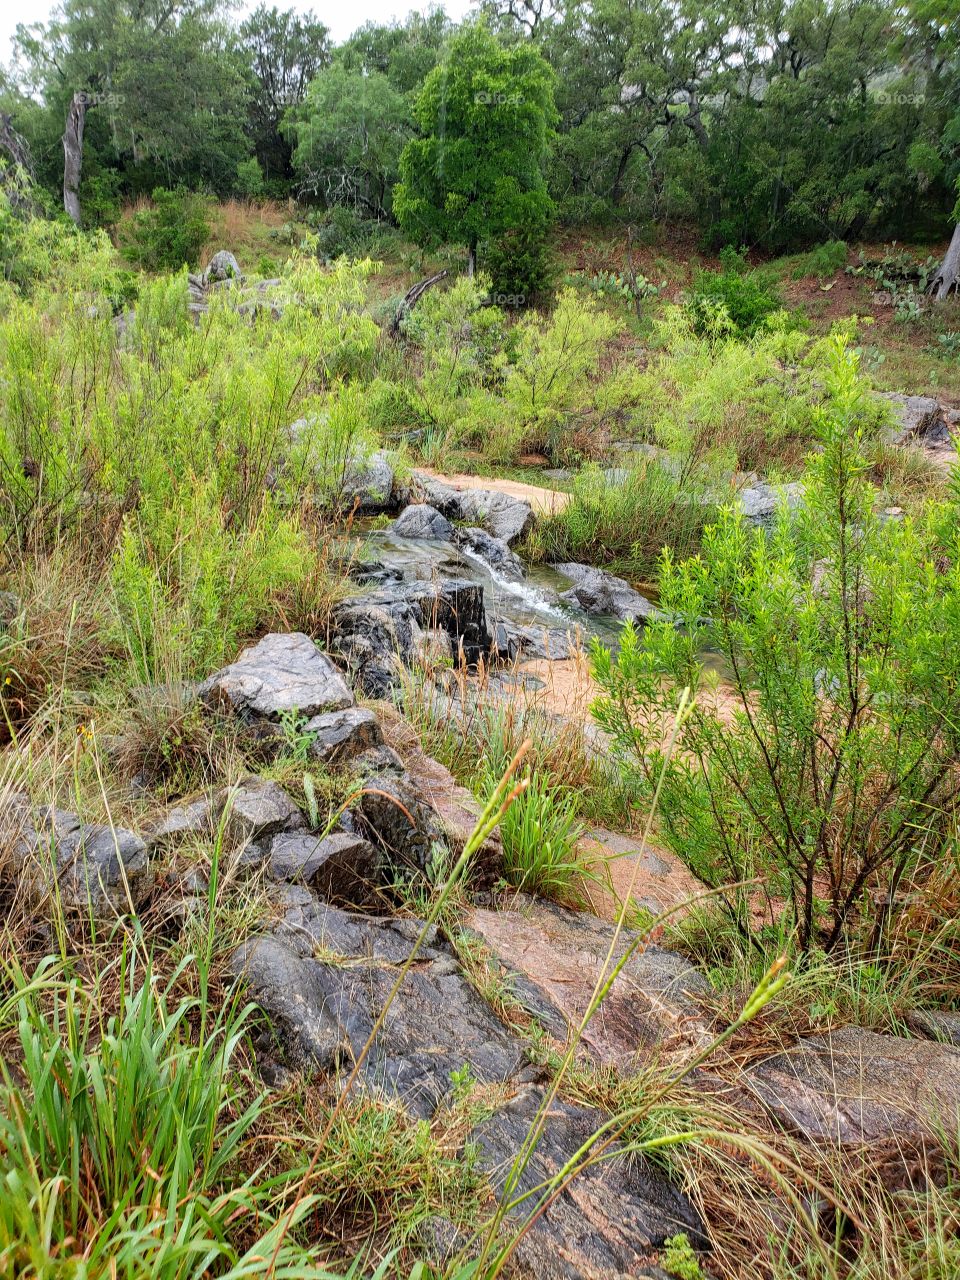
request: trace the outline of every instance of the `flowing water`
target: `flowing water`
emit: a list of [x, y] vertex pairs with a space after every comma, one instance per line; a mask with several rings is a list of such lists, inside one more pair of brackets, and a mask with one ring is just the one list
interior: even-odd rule
[[451, 544], [433, 540], [398, 538], [391, 530], [370, 528], [354, 541], [360, 557], [400, 574], [405, 581], [427, 581], [444, 578], [463, 578], [483, 585], [488, 622], [493, 627], [497, 621], [504, 620], [526, 627], [541, 627], [551, 631], [580, 633], [584, 646], [595, 635], [607, 646], [616, 645], [621, 625], [617, 618], [594, 616], [558, 597], [572, 585], [568, 579], [546, 565], [527, 566], [527, 577], [519, 583], [504, 579], [484, 560]]

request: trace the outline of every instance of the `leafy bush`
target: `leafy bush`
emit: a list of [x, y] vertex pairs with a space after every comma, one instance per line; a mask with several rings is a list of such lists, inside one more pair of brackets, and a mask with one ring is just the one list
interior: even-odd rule
[[[960, 738], [955, 713], [960, 659], [954, 639], [960, 620], [960, 552], [955, 504], [944, 516], [937, 540], [927, 526], [878, 520], [865, 470], [860, 424], [863, 411], [855, 358], [835, 339], [827, 408], [817, 422], [822, 452], [808, 463], [805, 505], [794, 528], [784, 512], [770, 536], [751, 530], [730, 510], [706, 533], [700, 557], [679, 563], [665, 553], [661, 576], [661, 606], [683, 625], [656, 621], [641, 633], [626, 627], [618, 657], [595, 647], [593, 668], [604, 694], [594, 709], [629, 778], [648, 798], [663, 770], [660, 812], [664, 837], [711, 885], [759, 877], [794, 926], [800, 948], [833, 951], [845, 943], [876, 951], [915, 884], [951, 854], [960, 795]], [[679, 727], [676, 751], [668, 758], [664, 747], [683, 687], [698, 699]], [[725, 899], [741, 930], [750, 931], [749, 894], [732, 892]], [[730, 686], [718, 691], [704, 658], [712, 650]]]
[[197, 265], [201, 251], [210, 234], [208, 203], [204, 197], [180, 187], [173, 190], [157, 187], [152, 194], [152, 206], [136, 212], [128, 224], [122, 228], [122, 250], [127, 259], [145, 270], [159, 271]]
[[485, 245], [482, 255], [485, 269], [492, 279], [493, 300], [499, 305], [526, 306], [542, 299], [550, 292], [555, 276], [555, 267], [552, 260], [549, 242], [542, 228], [533, 226], [511, 230]]
[[703, 335], [753, 336], [782, 304], [775, 284], [768, 274], [758, 271], [748, 271], [728, 263], [721, 272], [699, 270], [686, 296], [685, 305], [696, 332]]
[[321, 212], [312, 212], [308, 216], [308, 224], [315, 232], [315, 250], [322, 259], [329, 261], [342, 257], [353, 258], [376, 257], [383, 254], [397, 238], [396, 230], [385, 223], [371, 219], [364, 219], [352, 208], [340, 204]]
[[29, 295], [47, 287], [58, 297], [61, 309], [77, 305], [78, 296], [86, 306], [105, 302], [112, 313], [120, 311], [137, 296], [138, 285], [132, 273], [119, 267], [110, 241], [105, 231], [82, 232], [68, 221], [40, 217], [24, 220], [13, 211], [5, 194], [0, 191], [0, 271], [19, 293]]
[[815, 276], [821, 279], [834, 275], [843, 270], [847, 263], [848, 249], [846, 242], [842, 240], [831, 240], [813, 248], [799, 258], [794, 268], [793, 279]]
[[[728, 470], [789, 471], [799, 466], [813, 442], [813, 422], [821, 394], [830, 341], [812, 341], [800, 332], [773, 325], [749, 338], [699, 336], [685, 308], [667, 307], [654, 328], [654, 349], [645, 372], [638, 379], [637, 418], [646, 424], [655, 443], [702, 461], [709, 458]], [[864, 404], [865, 424], [876, 412]]]
[[264, 179], [263, 172], [256, 157], [251, 157], [238, 163], [236, 172], [235, 187], [238, 194], [247, 198], [259, 197], [264, 194]]

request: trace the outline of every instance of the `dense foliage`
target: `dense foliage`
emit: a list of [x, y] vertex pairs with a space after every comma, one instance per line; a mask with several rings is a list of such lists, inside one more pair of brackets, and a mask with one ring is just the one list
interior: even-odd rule
[[[87, 118], [81, 192], [87, 222], [116, 220], [119, 199], [178, 184], [219, 194], [306, 193], [328, 204], [357, 204], [374, 217], [392, 217], [401, 150], [408, 148], [397, 214], [415, 235], [475, 245], [519, 226], [534, 244], [555, 206], [566, 222], [690, 223], [713, 245], [755, 245], [771, 251], [869, 235], [941, 235], [950, 226], [960, 166], [960, 82], [956, 15], [922, 4], [793, 0], [785, 6], [658, 4], [638, 8], [623, 1], [524, 6], [489, 0], [485, 25], [456, 27], [439, 10], [390, 25], [368, 24], [336, 48], [317, 19], [261, 6], [237, 26], [220, 0], [185, 0], [156, 8], [70, 1], [48, 23], [20, 28], [2, 105], [31, 148], [39, 179], [52, 194], [60, 188], [64, 118], [74, 93], [84, 94]], [[525, 278], [535, 288], [540, 270], [536, 263]]]

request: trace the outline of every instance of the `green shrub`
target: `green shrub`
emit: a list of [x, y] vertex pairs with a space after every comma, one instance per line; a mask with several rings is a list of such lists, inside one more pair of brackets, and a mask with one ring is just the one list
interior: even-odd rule
[[551, 256], [549, 241], [543, 229], [532, 227], [514, 229], [486, 245], [482, 253], [484, 268], [491, 278], [493, 299], [496, 304], [523, 307], [543, 299], [550, 291], [555, 279], [556, 269]]
[[321, 212], [312, 211], [308, 216], [308, 224], [315, 232], [314, 246], [317, 253], [322, 259], [329, 261], [341, 257], [360, 258], [381, 256], [398, 237], [398, 233], [386, 223], [371, 219], [364, 219], [352, 208], [338, 205]]
[[846, 242], [841, 240], [831, 240], [817, 246], [801, 256], [794, 267], [793, 278], [800, 279], [811, 276], [815, 276], [821, 279], [834, 275], [843, 270], [847, 263], [848, 249]]
[[[594, 710], [632, 784], [649, 798], [663, 770], [659, 809], [663, 837], [712, 885], [759, 877], [768, 893], [780, 900], [802, 949], [879, 948], [914, 884], [951, 856], [960, 791], [960, 735], [955, 712], [960, 660], [955, 638], [960, 621], [960, 546], [955, 503], [937, 527], [877, 519], [862, 446], [863, 406], [855, 359], [837, 338], [830, 377], [828, 405], [817, 422], [822, 451], [808, 463], [805, 504], [794, 525], [783, 512], [771, 536], [751, 530], [729, 509], [705, 535], [700, 557], [682, 562], [663, 556], [660, 606], [683, 626], [656, 621], [640, 633], [627, 626], [617, 658], [595, 646], [594, 669], [603, 694]], [[678, 730], [676, 751], [667, 759], [664, 747], [684, 687], [698, 698]], [[750, 931], [749, 894], [733, 892], [724, 898], [740, 929]], [[715, 697], [717, 666], [730, 684], [724, 697]]]
[[129, 261], [146, 270], [159, 271], [197, 265], [201, 251], [210, 234], [208, 203], [204, 197], [180, 187], [173, 190], [158, 188], [152, 192], [152, 207], [137, 211], [122, 232], [123, 253]]
[[697, 333], [704, 335], [737, 336], [753, 336], [782, 304], [775, 282], [765, 272], [744, 270], [741, 264], [734, 266], [728, 263], [721, 272], [702, 270], [697, 273], [686, 297], [685, 306]]
[[236, 173], [235, 188], [238, 194], [250, 198], [261, 197], [264, 193], [264, 179], [262, 170], [258, 161], [255, 157], [251, 157], [238, 163]]

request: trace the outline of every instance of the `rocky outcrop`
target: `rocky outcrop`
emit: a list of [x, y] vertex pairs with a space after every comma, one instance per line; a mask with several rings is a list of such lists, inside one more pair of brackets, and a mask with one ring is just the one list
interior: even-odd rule
[[[522, 1275], [542, 1280], [585, 1280], [596, 1277], [635, 1276], [649, 1254], [678, 1232], [685, 1232], [695, 1248], [707, 1247], [702, 1225], [688, 1199], [677, 1190], [646, 1159], [617, 1156], [615, 1144], [612, 1155], [580, 1172], [548, 1206], [521, 1240], [513, 1257]], [[574, 1152], [589, 1147], [591, 1138], [605, 1118], [600, 1112], [556, 1098], [550, 1104], [542, 1137], [510, 1196], [513, 1201], [525, 1193], [531, 1196], [508, 1217], [507, 1230], [518, 1228], [545, 1196], [540, 1188], [564, 1169]], [[470, 1138], [479, 1145], [479, 1164], [502, 1194], [515, 1156], [522, 1148], [544, 1100], [543, 1088], [529, 1085], [476, 1128]]]
[[871, 1160], [886, 1167], [890, 1180], [897, 1183], [921, 1176], [927, 1162], [960, 1126], [960, 1050], [933, 1041], [882, 1035], [856, 1027], [846, 1027], [832, 1034], [810, 1037], [754, 1068], [744, 1080], [776, 1123], [807, 1140], [849, 1150], [869, 1149]]
[[567, 561], [553, 566], [560, 573], [574, 582], [574, 586], [568, 591], [561, 594], [561, 598], [575, 604], [589, 613], [642, 624], [663, 616], [653, 603], [629, 585], [625, 580], [603, 570], [587, 565]]
[[368, 455], [349, 460], [342, 485], [342, 502], [348, 508], [356, 507], [361, 514], [372, 514], [395, 510], [400, 498], [395, 492], [395, 468], [390, 455], [384, 450], [377, 450]]
[[472, 665], [489, 653], [490, 643], [482, 585], [459, 578], [435, 582], [413, 582], [385, 586], [361, 598], [344, 602], [333, 610], [331, 620], [335, 649], [345, 659], [360, 687], [371, 697], [382, 698], [402, 682], [403, 668], [417, 662], [424, 632], [443, 631], [448, 636], [450, 661], [459, 661], [461, 656]]
[[449, 520], [433, 507], [427, 504], [419, 503], [408, 506], [394, 522], [390, 530], [395, 536], [416, 539], [429, 539], [437, 541], [453, 541], [454, 530]]
[[[424, 752], [417, 734], [396, 712], [385, 712], [384, 727], [386, 740], [397, 752], [410, 782], [431, 808], [441, 827], [443, 837], [454, 858], [460, 855], [481, 814], [481, 805], [470, 791], [459, 785], [447, 768]], [[489, 883], [502, 872], [503, 851], [499, 829], [495, 829], [475, 855], [469, 873], [472, 883]]]
[[351, 707], [340, 711], [329, 712], [313, 717], [304, 724], [300, 732], [311, 739], [308, 748], [310, 757], [328, 765], [344, 765], [363, 752], [379, 745], [382, 741], [382, 734], [379, 722], [375, 714], [367, 708]]
[[[474, 908], [466, 917], [466, 926], [484, 943], [509, 979], [517, 998], [559, 1039], [564, 1040], [585, 1014], [613, 939], [614, 927], [595, 917], [517, 894], [500, 909]], [[582, 1047], [599, 1060], [628, 1071], [640, 1052], [655, 1048], [662, 1054], [703, 1042], [709, 1021], [702, 1015], [696, 998], [711, 991], [708, 981], [681, 956], [652, 945], [642, 946], [637, 934], [624, 929], [617, 940], [612, 957], [615, 964], [633, 947], [632, 953], [604, 1001], [603, 1012], [587, 1028]]]
[[[327, 1067], [331, 1044], [346, 1044], [350, 1058], [358, 1056], [394, 983], [398, 968], [409, 956], [421, 926], [417, 920], [368, 917], [352, 914], [303, 896], [287, 912], [264, 952], [259, 941], [249, 944], [236, 955], [232, 968], [247, 977], [249, 994], [269, 1016], [289, 1057], [295, 1062], [312, 1062]], [[494, 1085], [513, 1079], [524, 1064], [523, 1050], [461, 975], [452, 954], [431, 934], [402, 986], [361, 1072], [369, 1089], [403, 1101], [412, 1113], [428, 1119], [453, 1087], [450, 1074], [469, 1063], [475, 1080]]]
[[322, 837], [308, 832], [281, 833], [273, 837], [267, 856], [267, 871], [273, 880], [304, 885], [324, 900], [360, 906], [372, 904], [376, 899], [382, 871], [381, 856], [372, 844], [357, 835], [341, 831], [336, 831]]
[[353, 706], [355, 697], [330, 658], [304, 633], [272, 633], [254, 645], [244, 650], [236, 661], [208, 678], [200, 687], [199, 696], [208, 704], [222, 707], [248, 719], [278, 720], [287, 713], [297, 713], [308, 717]]
[[230, 251], [221, 249], [216, 252], [210, 260], [202, 275], [202, 282], [204, 286], [229, 280], [242, 281], [243, 275], [235, 255]]
[[[454, 1079], [468, 1066], [471, 1080], [493, 1100], [492, 1109], [467, 1138], [477, 1149], [479, 1166], [500, 1193], [544, 1098], [543, 1090], [525, 1083], [536, 1071], [527, 1066], [522, 1046], [467, 983], [451, 951], [431, 931], [406, 976], [360, 1070], [360, 1085], [375, 1094], [398, 1100], [415, 1116], [428, 1120], [453, 1099]], [[359, 916], [301, 897], [290, 905], [274, 934], [247, 943], [233, 956], [232, 971], [246, 982], [248, 993], [269, 1016], [279, 1046], [290, 1065], [342, 1079], [357, 1060], [422, 927], [420, 921]], [[704, 1246], [703, 1227], [690, 1202], [655, 1168], [637, 1157], [618, 1156], [616, 1143], [603, 1161], [583, 1172], [563, 1188], [525, 1234], [515, 1258], [521, 1275], [544, 1280], [581, 1280], [636, 1271], [645, 1255], [678, 1231], [685, 1231], [695, 1246]], [[548, 1108], [543, 1134], [511, 1198], [528, 1190], [535, 1194], [510, 1215], [506, 1230], [517, 1227], [537, 1204], [535, 1188], [564, 1168], [604, 1122], [602, 1112], [557, 1099]]]
[[508, 582], [521, 582], [525, 576], [523, 563], [504, 540], [493, 536], [480, 528], [467, 527], [456, 530], [453, 538], [461, 551], [480, 559], [487, 564], [497, 577]]
[[154, 888], [154, 876], [145, 842], [132, 831], [110, 825], [87, 823], [73, 813], [51, 807], [34, 810], [25, 794], [19, 794], [6, 801], [0, 820], [0, 839], [7, 850], [17, 883], [27, 900], [37, 905], [46, 902], [103, 922], [140, 909]]
[[458, 489], [422, 472], [413, 472], [413, 486], [422, 496], [422, 500], [439, 511], [449, 519], [482, 526], [492, 536], [510, 545], [529, 530], [533, 522], [533, 510], [529, 503], [497, 489]]
[[943, 406], [932, 397], [886, 393], [880, 393], [878, 397], [887, 407], [894, 423], [884, 429], [883, 439], [891, 445], [917, 444], [927, 448], [952, 445], [953, 439]]
[[211, 839], [223, 823], [227, 847], [231, 848], [283, 831], [287, 832], [305, 829], [306, 823], [301, 811], [289, 795], [275, 782], [251, 775], [231, 787], [221, 788], [211, 794], [195, 796], [169, 808], [145, 828], [151, 849], [172, 847], [191, 837]]

